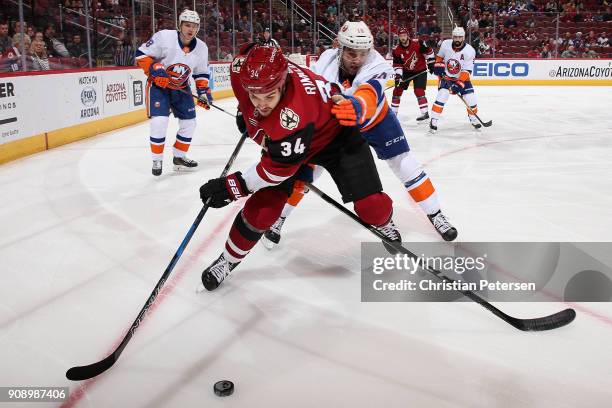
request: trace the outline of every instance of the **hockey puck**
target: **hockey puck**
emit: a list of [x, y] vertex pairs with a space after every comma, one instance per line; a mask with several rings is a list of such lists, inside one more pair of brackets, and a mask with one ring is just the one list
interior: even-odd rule
[[227, 380], [223, 380], [215, 383], [213, 388], [216, 395], [222, 397], [229, 396], [233, 394], [234, 390], [234, 385], [231, 381]]

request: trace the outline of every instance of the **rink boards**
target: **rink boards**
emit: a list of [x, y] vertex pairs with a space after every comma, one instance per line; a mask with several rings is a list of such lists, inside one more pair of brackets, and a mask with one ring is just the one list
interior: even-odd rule
[[[146, 96], [146, 77], [140, 68], [109, 68], [9, 74], [0, 74], [0, 164], [21, 157], [146, 120], [145, 100]], [[612, 60], [560, 59], [541, 60], [527, 59], [489, 60], [476, 60], [472, 76], [474, 85], [551, 85], [612, 86]], [[229, 79], [230, 62], [211, 63], [211, 85], [215, 99], [233, 96]], [[434, 87], [437, 83], [437, 78], [429, 74], [428, 83]]]

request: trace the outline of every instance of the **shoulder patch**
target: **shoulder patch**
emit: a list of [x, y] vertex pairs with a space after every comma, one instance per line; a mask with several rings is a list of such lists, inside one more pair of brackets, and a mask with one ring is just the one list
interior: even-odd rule
[[282, 127], [288, 130], [292, 130], [296, 128], [299, 124], [300, 118], [294, 111], [286, 107], [281, 110], [280, 115], [280, 123]]
[[242, 56], [234, 59], [234, 60], [232, 63], [232, 72], [237, 73], [239, 73], [244, 62], [246, 57]]

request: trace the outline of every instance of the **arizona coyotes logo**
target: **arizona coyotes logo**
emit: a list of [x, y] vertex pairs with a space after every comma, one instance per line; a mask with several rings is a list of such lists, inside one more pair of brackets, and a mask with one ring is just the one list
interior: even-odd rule
[[235, 58], [232, 64], [232, 72], [237, 73], [239, 73], [244, 63], [245, 59], [245, 57], [237, 57], [239, 58]]
[[447, 71], [452, 75], [458, 75], [461, 69], [461, 64], [456, 59], [452, 59], [452, 58], [447, 61], [446, 66]]
[[344, 32], [348, 30], [348, 26], [346, 25], [344, 25], [341, 29], [342, 32]]
[[283, 108], [280, 113], [280, 123], [282, 127], [288, 130], [292, 130], [296, 128], [299, 123], [299, 117], [294, 111], [289, 108]]
[[410, 71], [414, 70], [415, 67], [418, 60], [418, 58], [415, 52], [411, 52], [409, 56], [406, 61], [405, 65], [408, 69]]
[[176, 86], [181, 86], [188, 80], [190, 73], [191, 75], [191, 70], [189, 66], [181, 63], [176, 63], [178, 64], [173, 64], [169, 66], [166, 70], [170, 78], [172, 84]]

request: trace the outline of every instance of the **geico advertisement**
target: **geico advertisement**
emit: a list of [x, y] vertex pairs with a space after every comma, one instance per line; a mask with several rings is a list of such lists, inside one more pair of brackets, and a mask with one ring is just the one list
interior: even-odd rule
[[534, 80], [612, 80], [612, 60], [560, 60], [556, 59], [546, 60], [480, 60], [476, 59], [472, 75], [474, 79], [519, 80], [523, 79]]

